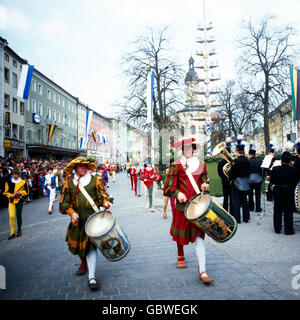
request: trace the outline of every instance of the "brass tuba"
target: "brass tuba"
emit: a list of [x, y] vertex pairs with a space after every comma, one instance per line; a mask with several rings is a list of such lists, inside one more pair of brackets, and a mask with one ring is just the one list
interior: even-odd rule
[[234, 160], [234, 159], [231, 155], [226, 149], [226, 144], [223, 142], [222, 142], [215, 147], [212, 153], [212, 156], [219, 156], [227, 161], [227, 162], [223, 167], [223, 172], [225, 176], [229, 179], [229, 172], [233, 164]]

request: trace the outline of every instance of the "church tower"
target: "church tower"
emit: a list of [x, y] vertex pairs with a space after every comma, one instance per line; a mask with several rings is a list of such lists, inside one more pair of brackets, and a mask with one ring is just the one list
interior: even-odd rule
[[199, 78], [194, 66], [194, 60], [192, 56], [191, 56], [189, 60], [189, 70], [186, 75], [185, 81], [186, 89], [186, 108], [190, 108], [198, 106], [199, 102], [198, 94], [199, 88]]

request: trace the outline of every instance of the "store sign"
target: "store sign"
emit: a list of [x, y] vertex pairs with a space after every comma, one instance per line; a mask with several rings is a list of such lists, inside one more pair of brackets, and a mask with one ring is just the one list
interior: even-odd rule
[[9, 140], [4, 140], [3, 143], [5, 148], [9, 148], [11, 145], [11, 141]]
[[10, 112], [5, 112], [5, 125], [6, 127], [10, 127], [11, 122], [10, 121]]
[[33, 122], [39, 124], [40, 124], [41, 120], [41, 118], [39, 114], [35, 113], [33, 113]]
[[3, 144], [5, 148], [23, 149], [24, 149], [25, 144], [24, 143], [24, 142], [17, 141], [13, 140], [4, 140]]

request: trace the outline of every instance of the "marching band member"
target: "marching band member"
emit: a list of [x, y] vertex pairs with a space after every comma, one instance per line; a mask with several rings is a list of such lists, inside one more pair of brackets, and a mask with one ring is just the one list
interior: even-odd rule
[[289, 152], [285, 151], [282, 155], [281, 162], [282, 166], [277, 166], [272, 169], [270, 179], [271, 184], [275, 185], [274, 190], [274, 216], [273, 220], [275, 233], [279, 234], [282, 227], [282, 214], [284, 214], [284, 221], [285, 235], [291, 235], [295, 234], [293, 226], [294, 193], [295, 187], [299, 179], [299, 175], [298, 170], [292, 166], [293, 155]]
[[250, 189], [249, 185], [248, 180], [250, 173], [250, 165], [249, 160], [245, 157], [245, 153], [244, 149], [246, 144], [242, 141], [243, 137], [239, 135], [237, 140], [236, 153], [236, 158], [229, 172], [229, 178], [231, 185], [231, 192], [233, 208], [233, 215], [237, 222], [241, 224], [240, 208], [242, 205], [243, 220], [246, 224], [250, 220], [249, 203], [248, 205], [247, 194]]
[[106, 207], [109, 211], [112, 207], [112, 200], [106, 192], [102, 180], [99, 176], [92, 176], [88, 170], [95, 171], [96, 165], [93, 161], [80, 157], [78, 157], [70, 162], [64, 170], [65, 176], [69, 176], [75, 169], [75, 174], [73, 178], [68, 179], [65, 183], [63, 189], [59, 209], [62, 214], [69, 214], [71, 218], [71, 221], [68, 227], [66, 238], [70, 252], [80, 257], [81, 263], [80, 268], [77, 270], [76, 275], [82, 275], [86, 273], [86, 269], [88, 269], [88, 285], [91, 290], [96, 290], [100, 287], [96, 280], [95, 275], [97, 260], [97, 252], [96, 247], [90, 240], [85, 231], [85, 223], [90, 216], [95, 213], [91, 205], [82, 192], [79, 187], [79, 183], [84, 187], [86, 191], [95, 202], [97, 207]]
[[[111, 167], [109, 163], [108, 164], [108, 160], [104, 166], [105, 167], [105, 171], [106, 171], [108, 176], [112, 174], [110, 174]], [[109, 178], [108, 181], [106, 185], [107, 188], [109, 188]]]
[[274, 143], [271, 141], [270, 140], [269, 147], [269, 155], [272, 155], [273, 158], [270, 165], [268, 169], [265, 170], [267, 185], [268, 183], [268, 187], [266, 192], [267, 200], [268, 201], [272, 202], [273, 200], [273, 193], [270, 182], [271, 169], [274, 163], [275, 159], [275, 154]]
[[298, 140], [295, 145], [296, 150], [297, 154], [294, 162], [294, 167], [296, 167], [299, 172], [299, 179], [300, 177], [300, 140]]
[[20, 178], [20, 173], [18, 169], [13, 169], [11, 178], [5, 184], [5, 189], [3, 195], [7, 197], [9, 202], [8, 207], [9, 214], [10, 234], [8, 240], [15, 238], [15, 216], [17, 216], [17, 228], [18, 226], [17, 235], [18, 237], [22, 235], [21, 226], [22, 228], [22, 216], [23, 202], [22, 197], [26, 197], [29, 193], [29, 189], [28, 185], [25, 181]]
[[157, 180], [156, 179], [155, 176], [155, 172], [153, 168], [152, 167], [151, 159], [148, 159], [147, 167], [143, 169], [141, 179], [144, 183], [144, 187], [146, 202], [146, 208], [150, 208], [149, 209], [150, 212], [154, 212], [154, 210], [152, 206], [153, 202], [153, 181]]
[[[230, 205], [230, 211], [229, 211], [232, 215], [233, 210], [232, 207], [231, 190], [229, 181], [226, 175], [224, 174], [223, 169], [224, 165], [228, 162], [224, 159], [222, 159], [218, 164], [218, 174], [220, 177], [222, 182], [223, 196], [223, 207], [227, 212]], [[230, 154], [231, 152], [231, 138], [227, 138], [226, 141], [226, 149]]]
[[173, 143], [173, 149], [182, 149], [182, 155], [181, 159], [175, 161], [171, 166], [169, 170], [166, 182], [164, 186], [164, 195], [176, 198], [176, 205], [173, 214], [173, 218], [170, 233], [173, 239], [177, 244], [177, 249], [178, 253], [177, 264], [177, 268], [186, 268], [184, 253], [184, 245], [195, 242], [195, 249], [199, 264], [198, 268], [199, 280], [205, 283], [210, 283], [214, 280], [208, 276], [206, 272], [206, 261], [205, 244], [204, 239], [205, 235], [204, 231], [197, 227], [185, 217], [184, 213], [185, 207], [188, 202], [196, 193], [189, 178], [188, 179], [187, 170], [191, 173], [195, 181], [202, 191], [208, 191], [209, 185], [205, 182], [208, 181], [206, 164], [193, 155], [196, 148], [197, 143], [194, 138], [189, 138]]
[[47, 193], [49, 202], [48, 213], [50, 214], [52, 213], [54, 209], [53, 204], [55, 200], [56, 192], [58, 189], [58, 181], [57, 174], [56, 176], [53, 172], [53, 168], [48, 168], [48, 172], [46, 176], [45, 177], [45, 188], [46, 188], [45, 192]]
[[263, 176], [261, 166], [262, 164], [262, 160], [256, 157], [256, 151], [253, 144], [250, 144], [249, 152], [248, 159], [249, 157], [250, 168], [249, 183], [250, 187], [249, 194], [249, 209], [250, 211], [254, 211], [254, 209], [253, 190], [255, 193], [255, 204], [256, 212], [262, 212], [261, 203], [261, 188], [263, 180]]
[[136, 196], [141, 196], [140, 193], [140, 181], [139, 177], [140, 173], [139, 163], [137, 162], [135, 162], [133, 167], [131, 167], [131, 174], [133, 178], [134, 186], [135, 197]]

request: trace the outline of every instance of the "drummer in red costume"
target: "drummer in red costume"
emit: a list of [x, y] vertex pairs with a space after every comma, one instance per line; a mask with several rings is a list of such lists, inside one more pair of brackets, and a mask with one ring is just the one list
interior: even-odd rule
[[186, 173], [187, 169], [191, 174], [202, 191], [208, 191], [209, 187], [207, 173], [207, 168], [205, 163], [193, 155], [198, 143], [193, 137], [188, 139], [184, 139], [173, 144], [173, 149], [182, 149], [183, 153], [181, 159], [177, 160], [171, 165], [166, 182], [164, 186], [164, 195], [176, 198], [176, 206], [173, 215], [173, 219], [170, 232], [172, 239], [177, 242], [178, 255], [177, 268], [186, 268], [184, 253], [184, 245], [195, 242], [195, 249], [198, 260], [198, 267], [199, 279], [205, 283], [209, 283], [213, 281], [206, 273], [206, 258], [204, 238], [205, 234], [201, 229], [197, 227], [187, 219], [184, 214], [185, 207], [188, 202], [196, 193]]

